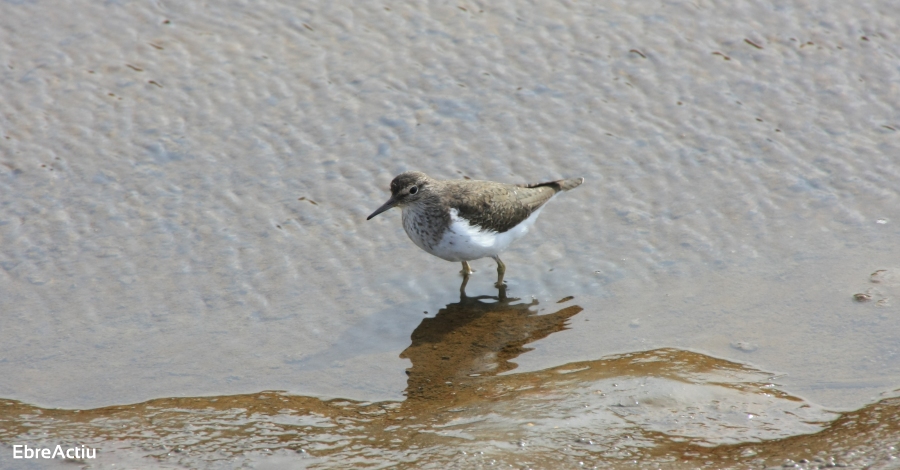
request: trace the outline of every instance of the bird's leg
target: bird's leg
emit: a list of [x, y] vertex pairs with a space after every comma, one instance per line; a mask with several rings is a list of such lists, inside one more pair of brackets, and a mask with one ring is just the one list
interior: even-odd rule
[[467, 278], [470, 274], [474, 272], [471, 268], [467, 261], [462, 261], [462, 268], [461, 273], [463, 276]]
[[465, 300], [467, 296], [466, 297], [465, 289], [470, 276], [466, 275], [465, 275], [460, 286], [460, 298], [461, 302]]
[[497, 266], [498, 278], [497, 282], [495, 285], [497, 288], [503, 286], [503, 279], [505, 272], [505, 265], [498, 256], [491, 257], [497, 262]]

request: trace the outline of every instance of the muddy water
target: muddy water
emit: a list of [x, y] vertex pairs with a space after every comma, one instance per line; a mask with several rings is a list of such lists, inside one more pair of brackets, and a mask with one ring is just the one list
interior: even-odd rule
[[[412, 343], [401, 356], [410, 359], [405, 402], [362, 403], [346, 400], [327, 401], [276, 392], [239, 396], [158, 399], [135, 405], [83, 410], [45, 410], [10, 400], [3, 404], [3, 440], [47, 446], [54, 440], [106, 449], [111, 443], [132, 450], [127, 459], [116, 453], [99, 459], [100, 464], [139, 464], [149, 457], [186, 466], [239, 465], [268, 454], [283, 463], [335, 466], [383, 465], [387, 463], [407, 463], [419, 467], [469, 467], [483, 465], [591, 466], [633, 462], [696, 463], [699, 447], [769, 440], [822, 430], [834, 416], [830, 413], [778, 391], [770, 376], [745, 366], [689, 352], [670, 349], [647, 351], [562, 366], [534, 373], [502, 375], [516, 366], [509, 362], [528, 350], [528, 344], [565, 329], [570, 319], [583, 310], [575, 304], [556, 309], [551, 313], [536, 315], [535, 304], [502, 297], [503, 291], [496, 297], [465, 297], [423, 320], [412, 334]], [[755, 449], [721, 454], [730, 461], [763, 462]]]
[[567, 298], [543, 315], [536, 314], [536, 302], [504, 297], [503, 290], [496, 296], [463, 297], [420, 323], [402, 357], [410, 359], [405, 401], [372, 403], [340, 399], [324, 400], [272, 391], [248, 395], [157, 399], [138, 404], [82, 410], [43, 409], [11, 400], [0, 401], [0, 437], [6, 442], [26, 442], [37, 448], [79, 447], [102, 449], [100, 457], [69, 460], [99, 468], [161, 465], [194, 468], [232, 468], [265, 464], [265, 468], [353, 468], [394, 465], [406, 468], [607, 468], [611, 467], [718, 468], [725, 466], [760, 468], [792, 460], [804, 467], [891, 465], [900, 431], [898, 399], [890, 399], [841, 416], [780, 391], [772, 375], [735, 363], [684, 350], [662, 349], [612, 356], [529, 373], [503, 374], [516, 368], [512, 360], [530, 349], [529, 344], [563, 330], [582, 309]]
[[[609, 464], [717, 465], [718, 459], [765, 467], [788, 457], [824, 467], [832, 457], [854, 465], [891, 465], [896, 441], [894, 392], [900, 385], [900, 261], [900, 181], [896, 2], [820, 2], [816, 4], [591, 2], [364, 4], [341, 2], [188, 4], [75, 1], [63, 5], [23, 2], [0, 3], [0, 374], [2, 466], [54, 465], [10, 459], [13, 444], [94, 443], [104, 457], [87, 465], [280, 466], [345, 466], [398, 462], [413, 466]], [[582, 176], [586, 184], [552, 201], [532, 232], [505, 254], [507, 292], [492, 288], [493, 261], [479, 261], [461, 299], [457, 265], [432, 258], [407, 240], [394, 210], [367, 222], [364, 217], [384, 201], [391, 177], [411, 168], [442, 178], [469, 177], [519, 183]]]

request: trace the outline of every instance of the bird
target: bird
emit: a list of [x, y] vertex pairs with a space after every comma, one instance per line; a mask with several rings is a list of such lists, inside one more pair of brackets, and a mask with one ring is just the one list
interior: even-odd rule
[[472, 271], [469, 261], [490, 257], [496, 261], [498, 277], [495, 286], [502, 287], [506, 268], [499, 255], [515, 241], [524, 236], [534, 224], [545, 204], [560, 192], [570, 190], [584, 183], [584, 178], [572, 178], [533, 184], [514, 184], [477, 180], [438, 180], [418, 171], [408, 171], [395, 176], [390, 185], [391, 197], [368, 217], [367, 221], [394, 207], [401, 207], [404, 230], [416, 246], [433, 255], [448, 261], [461, 262], [464, 285]]

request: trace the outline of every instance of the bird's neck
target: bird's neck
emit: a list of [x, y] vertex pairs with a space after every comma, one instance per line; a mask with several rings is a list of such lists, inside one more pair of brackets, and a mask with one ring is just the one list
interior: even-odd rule
[[430, 248], [438, 244], [450, 223], [450, 216], [449, 209], [441, 205], [439, 198], [435, 197], [424, 197], [413, 204], [406, 205], [402, 209], [402, 217], [404, 229], [417, 245], [425, 245]]

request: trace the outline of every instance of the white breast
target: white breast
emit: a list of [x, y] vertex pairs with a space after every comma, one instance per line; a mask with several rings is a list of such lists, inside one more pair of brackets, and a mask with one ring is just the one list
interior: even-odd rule
[[451, 223], [441, 239], [437, 244], [429, 249], [416, 243], [430, 253], [448, 261], [468, 261], [497, 255], [508, 248], [511, 243], [525, 235], [533, 225], [543, 207], [541, 207], [530, 215], [526, 220], [509, 230], [501, 233], [483, 229], [472, 225], [458, 215], [458, 211], [454, 209], [450, 210]]

